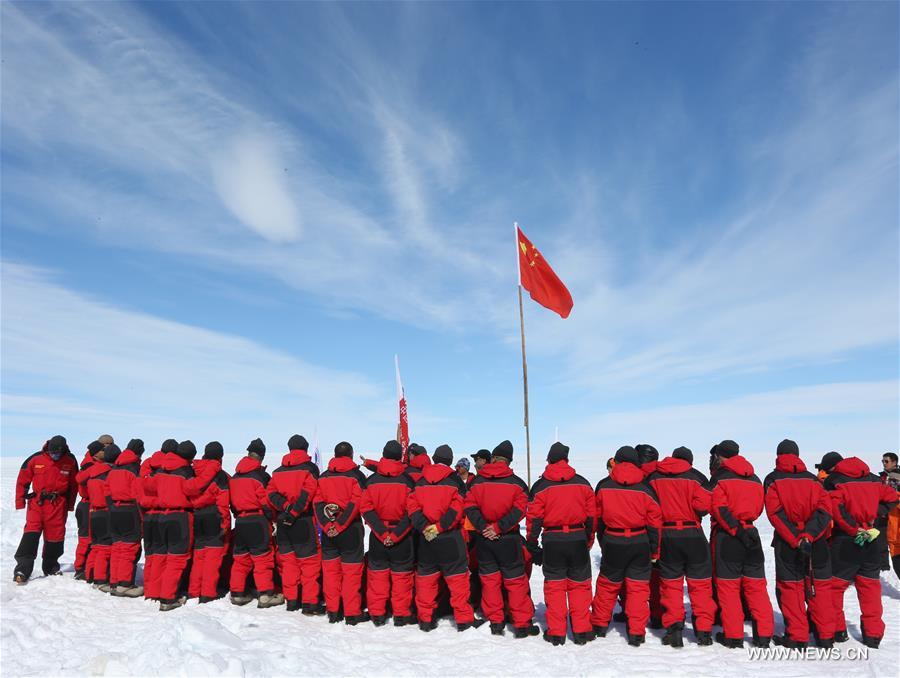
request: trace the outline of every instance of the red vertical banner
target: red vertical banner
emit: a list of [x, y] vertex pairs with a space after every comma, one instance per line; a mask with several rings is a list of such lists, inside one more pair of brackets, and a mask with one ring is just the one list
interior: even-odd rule
[[407, 405], [405, 396], [405, 392], [403, 388], [400, 373], [398, 356], [395, 354], [395, 365], [399, 416], [396, 439], [400, 443], [402, 450], [402, 459], [403, 463], [407, 463], [408, 459], [409, 433]]

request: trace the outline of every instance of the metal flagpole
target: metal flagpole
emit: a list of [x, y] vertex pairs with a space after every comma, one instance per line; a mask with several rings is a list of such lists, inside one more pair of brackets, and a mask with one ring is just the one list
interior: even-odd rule
[[523, 377], [524, 407], [524, 423], [526, 435], [527, 484], [531, 487], [530, 433], [529, 418], [528, 393], [527, 368], [524, 326], [524, 317], [521, 278], [518, 231], [518, 225], [515, 221], [514, 228], [516, 239], [517, 266], [518, 278], [518, 295], [520, 318], [520, 326], [522, 355]]

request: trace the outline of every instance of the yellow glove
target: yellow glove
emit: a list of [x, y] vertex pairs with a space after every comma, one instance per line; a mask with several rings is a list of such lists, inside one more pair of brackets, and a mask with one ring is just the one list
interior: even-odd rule
[[438, 529], [436, 525], [432, 524], [424, 528], [423, 534], [426, 540], [430, 542], [432, 540], [438, 535]]
[[868, 541], [871, 542], [877, 539], [880, 534], [880, 530], [876, 528], [871, 528], [866, 531], [868, 537]]

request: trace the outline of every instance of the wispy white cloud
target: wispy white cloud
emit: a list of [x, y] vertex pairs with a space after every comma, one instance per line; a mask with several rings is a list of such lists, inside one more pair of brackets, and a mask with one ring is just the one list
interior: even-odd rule
[[[2, 454], [14, 454], [31, 449], [59, 428], [77, 446], [85, 445], [104, 430], [111, 429], [117, 438], [143, 437], [149, 448], [164, 437], [193, 438], [196, 442], [219, 439], [229, 451], [241, 451], [249, 439], [260, 434], [277, 452], [293, 432], [309, 433], [317, 426], [324, 446], [347, 438], [365, 452], [377, 448], [393, 433], [394, 409], [390, 374], [382, 386], [356, 373], [321, 368], [310, 362], [235, 336], [218, 333], [121, 308], [71, 292], [55, 283], [47, 271], [4, 261], [2, 272], [3, 302], [3, 411]], [[300, 344], [297, 352], [302, 356], [308, 349]]]

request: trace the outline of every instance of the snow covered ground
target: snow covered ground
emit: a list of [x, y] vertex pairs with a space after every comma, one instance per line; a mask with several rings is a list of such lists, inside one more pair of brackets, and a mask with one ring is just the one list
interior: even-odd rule
[[[647, 645], [636, 649], [627, 645], [621, 625], [613, 625], [609, 636], [579, 648], [570, 642], [554, 649], [539, 637], [522, 640], [492, 637], [486, 626], [459, 634], [449, 620], [442, 620], [438, 629], [427, 635], [414, 628], [330, 625], [322, 618], [307, 618], [280, 608], [261, 610], [251, 606], [235, 608], [226, 599], [202, 606], [193, 601], [175, 612], [159, 613], [155, 602], [110, 598], [71, 578], [76, 539], [74, 516], [70, 519], [63, 565], [66, 577], [36, 577], [24, 588], [12, 584], [13, 558], [24, 521], [24, 511], [13, 511], [15, 478], [21, 459], [0, 459], [0, 527], [3, 536], [0, 557], [0, 667], [3, 676], [109, 675], [199, 676], [340, 675], [392, 676], [401, 675], [673, 675], [726, 676], [742, 675], [815, 676], [897, 676], [900, 663], [900, 585], [892, 573], [882, 577], [887, 633], [881, 650], [870, 650], [867, 660], [751, 660], [748, 650], [727, 650], [719, 646], [699, 648], [688, 631], [684, 650], [676, 650], [660, 645], [661, 631], [648, 631]], [[860, 651], [857, 601], [852, 589], [846, 599], [851, 641], [838, 647], [843, 651]], [[539, 624], [543, 627], [544, 609], [540, 569], [535, 569], [531, 582]], [[767, 551], [770, 594], [774, 603], [774, 565]], [[600, 478], [602, 470], [580, 469], [593, 482]], [[771, 538], [771, 528], [761, 519], [764, 544]], [[594, 548], [595, 577], [600, 549]], [[781, 628], [781, 615], [776, 611], [776, 627]]]

